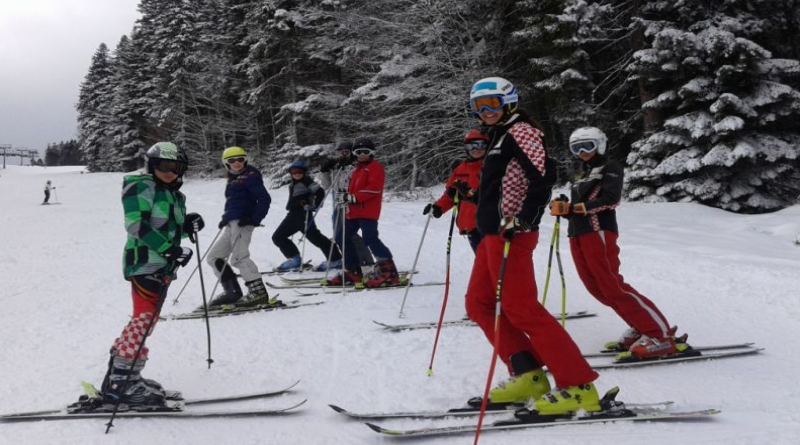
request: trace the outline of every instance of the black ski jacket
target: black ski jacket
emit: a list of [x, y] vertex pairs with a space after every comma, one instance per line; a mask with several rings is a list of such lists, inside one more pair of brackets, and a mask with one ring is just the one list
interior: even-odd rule
[[303, 178], [297, 181], [293, 180], [289, 188], [289, 198], [286, 205], [286, 210], [293, 212], [304, 212], [303, 205], [310, 204], [319, 208], [325, 196], [325, 192], [319, 184], [314, 181], [314, 179], [306, 174]]
[[526, 226], [525, 231], [538, 230], [538, 226], [550, 200], [552, 189], [557, 179], [556, 163], [548, 157], [542, 139], [544, 134], [519, 114], [514, 114], [504, 124], [489, 127], [487, 132], [490, 138], [489, 150], [485, 157], [480, 183], [478, 207], [476, 216], [478, 230], [484, 234], [494, 234], [499, 233], [501, 218], [508, 216], [515, 216]]
[[588, 162], [582, 164], [582, 172], [573, 183], [570, 198], [572, 203], [584, 203], [587, 211], [586, 216], [571, 214], [566, 217], [569, 221], [568, 236], [573, 237], [589, 232], [606, 230], [618, 233], [618, 229], [615, 208], [620, 204], [624, 175], [622, 166], [617, 162], [600, 155], [596, 155]]

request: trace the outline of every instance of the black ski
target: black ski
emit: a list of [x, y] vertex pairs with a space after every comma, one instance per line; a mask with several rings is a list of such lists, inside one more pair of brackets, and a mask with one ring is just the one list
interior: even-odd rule
[[[299, 380], [282, 389], [231, 396], [214, 397], [199, 399], [179, 400], [183, 405], [187, 406], [212, 404], [234, 402], [265, 398], [281, 395], [289, 392], [301, 382]], [[0, 420], [4, 420], [16, 417], [22, 417], [62, 413], [65, 409], [55, 409], [53, 410], [45, 410], [26, 412], [15, 413], [0, 415]]]
[[[131, 411], [117, 412], [116, 417], [141, 418], [151, 417], [164, 418], [196, 418], [243, 417], [270, 416], [286, 414], [295, 409], [303, 405], [308, 400], [304, 400], [299, 403], [288, 407], [264, 410], [229, 410], [207, 411], [185, 411], [181, 410], [171, 411]], [[111, 413], [107, 412], [94, 412], [70, 414], [62, 411], [56, 413], [44, 414], [5, 416], [0, 417], [0, 422], [20, 422], [50, 420], [61, 420], [84, 419], [100, 418], [107, 419]]]
[[688, 361], [709, 360], [724, 358], [738, 357], [757, 354], [764, 350], [763, 348], [747, 347], [735, 350], [722, 351], [716, 352], [713, 347], [707, 347], [707, 350], [701, 351], [694, 349], [684, 352], [658, 358], [646, 359], [632, 359], [629, 361], [615, 361], [610, 363], [600, 364], [591, 364], [592, 368], [597, 370], [617, 368], [623, 368], [647, 366], [659, 365], [684, 362]]
[[[373, 320], [374, 323], [384, 328], [384, 330], [392, 332], [397, 332], [405, 330], [412, 330], [436, 328], [438, 322], [425, 322], [405, 324], [398, 324], [394, 325]], [[470, 327], [477, 326], [477, 324], [468, 318], [462, 318], [464, 319], [445, 321], [442, 323], [442, 327]], [[581, 311], [577, 312], [567, 312], [565, 318], [568, 319], [575, 319], [593, 317], [597, 315], [596, 313], [590, 313], [587, 311]], [[554, 313], [551, 315], [561, 320], [562, 314], [560, 313]]]
[[[474, 416], [480, 414], [480, 404], [477, 408], [470, 406], [439, 411], [410, 411], [380, 412], [362, 413], [350, 411], [333, 404], [329, 405], [334, 411], [350, 418], [364, 420], [403, 418], [434, 418], [457, 417]], [[626, 407], [642, 413], [665, 410], [675, 402], [670, 401], [634, 404], [626, 403]], [[524, 404], [515, 403], [511, 404], [497, 404], [488, 408], [486, 414], [506, 414], [524, 408]]]
[[[208, 318], [221, 317], [232, 315], [239, 315], [258, 312], [281, 310], [298, 308], [302, 307], [320, 305], [325, 302], [306, 302], [302, 303], [296, 300], [295, 301], [287, 302], [280, 305], [259, 305], [247, 307], [232, 307], [225, 309], [208, 310]], [[188, 313], [164, 316], [163, 320], [174, 320], [201, 319], [205, 317], [204, 311], [195, 311]]]
[[[303, 297], [330, 294], [337, 294], [342, 292], [342, 286], [328, 286], [324, 287], [320, 286], [298, 286], [292, 287], [296, 295]], [[350, 292], [376, 291], [384, 290], [403, 289], [410, 285], [406, 283], [399, 283], [401, 284], [369, 288], [361, 286], [357, 287], [347, 285], [345, 291]], [[411, 283], [410, 287], [440, 286], [445, 284], [441, 282], [427, 282], [425, 283]], [[301, 289], [309, 289], [307, 290], [299, 290]]]
[[[723, 350], [740, 349], [753, 348], [754, 344], [755, 343], [750, 342], [746, 343], [730, 344], [711, 346], [692, 346], [692, 349], [698, 351]], [[590, 353], [584, 354], [584, 358], [590, 358], [614, 356], [624, 351], [608, 350], [602, 350], [596, 353]]]
[[[659, 420], [669, 420], [693, 418], [702, 418], [720, 413], [718, 409], [711, 409], [687, 412], [668, 412], [648, 410], [643, 411], [633, 406], [615, 400], [620, 389], [615, 387], [606, 393], [600, 402], [601, 411], [575, 416], [571, 414], [551, 416], [544, 416], [525, 408], [515, 411], [514, 417], [507, 420], [499, 420], [482, 427], [483, 431], [516, 429], [604, 422]], [[392, 436], [413, 437], [457, 434], [475, 432], [478, 427], [474, 424], [450, 427], [433, 427], [407, 430], [387, 429], [374, 424], [366, 423], [370, 428], [377, 432]]]
[[[497, 421], [482, 427], [482, 431], [490, 431], [559, 426], [626, 421], [632, 422], [641, 421], [660, 421], [690, 419], [700, 419], [721, 413], [717, 408], [697, 411], [681, 412], [648, 413], [629, 415], [593, 415], [576, 418], [570, 418], [556, 417], [547, 419], [540, 415], [538, 421], [523, 421], [519, 420]], [[414, 437], [474, 433], [477, 428], [474, 424], [461, 426], [445, 427], [437, 427], [403, 430], [385, 428], [371, 423], [365, 423], [372, 430], [382, 434], [400, 437]]]

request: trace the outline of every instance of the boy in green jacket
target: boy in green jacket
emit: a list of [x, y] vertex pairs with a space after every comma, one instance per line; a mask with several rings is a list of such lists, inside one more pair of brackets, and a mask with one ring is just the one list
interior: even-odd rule
[[107, 373], [102, 385], [101, 391], [106, 402], [124, 404], [132, 410], [165, 405], [166, 393], [162, 386], [155, 381], [141, 378], [141, 373], [148, 359], [148, 348], [143, 345], [149, 325], [155, 322], [161, 302], [165, 297], [176, 268], [188, 264], [193, 254], [192, 249], [180, 246], [182, 237], [191, 237], [205, 226], [202, 217], [196, 213], [186, 214], [185, 195], [179, 191], [182, 184], [182, 177], [188, 166], [188, 159], [184, 151], [171, 142], [159, 142], [146, 151], [147, 171], [126, 176], [123, 183], [122, 202], [125, 215], [125, 226], [128, 234], [123, 261], [124, 277], [132, 285], [133, 316], [113, 345]]

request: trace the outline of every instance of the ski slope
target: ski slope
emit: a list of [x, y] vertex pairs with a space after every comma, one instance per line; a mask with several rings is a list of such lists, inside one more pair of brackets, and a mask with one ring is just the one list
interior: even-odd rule
[[[453, 407], [482, 392], [492, 351], [477, 328], [464, 327], [443, 329], [432, 377], [426, 376], [434, 330], [383, 333], [371, 320], [394, 323], [435, 320], [441, 307], [443, 286], [410, 289], [403, 320], [398, 319], [403, 289], [297, 298], [326, 304], [306, 308], [211, 319], [213, 367], [207, 369], [206, 329], [202, 320], [160, 322], [148, 343], [151, 359], [143, 374], [193, 398], [238, 394], [280, 387], [302, 380], [292, 393], [276, 398], [229, 405], [230, 409], [275, 408], [309, 400], [295, 415], [269, 418], [183, 420], [175, 419], [117, 419], [110, 435], [104, 435], [104, 420], [78, 420], [0, 425], [0, 444], [253, 444], [358, 444], [397, 443], [328, 409], [328, 403], [359, 411], [440, 409]], [[792, 243], [800, 229], [800, 205], [769, 215], [745, 216], [687, 203], [656, 204], [624, 203], [619, 210], [623, 274], [631, 284], [658, 304], [669, 320], [698, 345], [752, 341], [767, 349], [758, 356], [604, 372], [596, 383], [600, 392], [620, 385], [620, 399], [634, 402], [675, 401], [675, 412], [717, 407], [723, 412], [707, 422], [600, 424], [482, 434], [480, 444], [537, 443], [560, 445], [583, 443], [624, 445], [689, 444], [762, 445], [794, 444], [800, 436], [800, 339], [800, 248]], [[10, 166], [0, 172], [0, 413], [55, 408], [76, 400], [82, 379], [99, 385], [106, 368], [108, 348], [124, 326], [131, 309], [129, 285], [122, 277], [121, 257], [125, 236], [120, 196], [122, 173], [82, 174], [77, 167], [42, 168]], [[596, 311], [599, 316], [568, 322], [567, 328], [585, 352], [595, 351], [626, 328], [614, 314], [589, 296], [576, 276], [565, 237], [561, 241], [568, 293], [567, 309]], [[380, 227], [382, 239], [393, 252], [399, 268], [410, 269], [425, 223], [420, 202], [385, 202]], [[188, 179], [184, 187], [190, 211], [202, 213], [208, 225], [199, 238], [202, 250], [208, 249], [222, 212], [224, 180]], [[418, 282], [443, 280], [449, 214], [431, 222], [420, 259]], [[252, 255], [263, 271], [284, 260], [269, 237], [284, 215], [287, 189], [271, 190], [273, 203], [264, 226], [253, 235]], [[465, 238], [453, 242], [451, 296], [446, 319], [460, 318], [464, 313], [463, 297], [473, 256]], [[190, 311], [201, 303], [199, 280], [195, 276], [176, 306], [172, 302], [197, 261], [181, 271], [164, 307], [165, 315]], [[537, 280], [542, 291], [553, 218], [545, 217], [535, 259]], [[378, 422], [384, 427], [403, 428], [470, 423], [469, 419], [425, 420], [402, 419]], [[60, 205], [40, 206], [45, 180], [52, 179]], [[547, 306], [552, 311], [560, 310], [560, 286], [555, 269]], [[471, 435], [425, 439], [430, 444], [471, 444]], [[323, 233], [331, 235], [329, 205], [317, 217]], [[309, 244], [305, 256], [317, 263], [324, 256]], [[204, 268], [207, 292], [214, 282], [210, 268]], [[282, 290], [282, 299], [295, 299], [291, 290]], [[505, 369], [498, 369], [496, 380], [506, 378]]]

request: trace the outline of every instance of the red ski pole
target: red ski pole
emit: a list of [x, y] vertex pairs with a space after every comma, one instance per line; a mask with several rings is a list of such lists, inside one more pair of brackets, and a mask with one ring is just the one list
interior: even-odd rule
[[445, 289], [442, 307], [438, 321], [429, 367], [427, 372], [428, 376], [433, 376], [433, 365], [444, 316], [446, 309], [449, 294], [450, 282], [450, 266], [451, 250], [452, 236], [460, 205], [457, 193], [454, 199], [454, 205], [448, 235], [446, 257], [446, 266]]
[[501, 309], [501, 299], [503, 283], [507, 265], [509, 250], [510, 250], [511, 240], [507, 239], [504, 245], [503, 255], [495, 293], [496, 300], [493, 350], [489, 373], [486, 384], [482, 400], [474, 442], [474, 445], [478, 444], [481, 429], [488, 401], [490, 389], [498, 354], [498, 349], [500, 338], [500, 330], [499, 332]]

